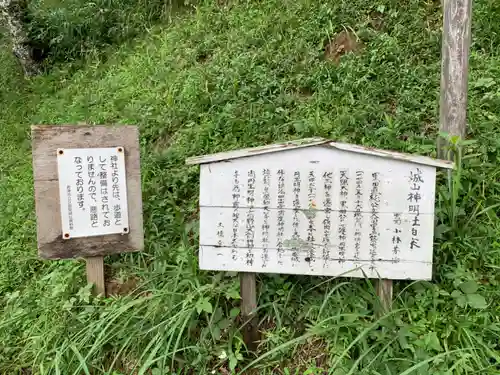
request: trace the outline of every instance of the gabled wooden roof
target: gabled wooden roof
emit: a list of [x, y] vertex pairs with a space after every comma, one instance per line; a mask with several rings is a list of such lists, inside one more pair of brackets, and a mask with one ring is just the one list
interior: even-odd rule
[[412, 163], [450, 169], [454, 169], [454, 163], [450, 161], [440, 160], [418, 155], [408, 154], [401, 153], [368, 147], [335, 142], [322, 138], [307, 138], [298, 140], [290, 141], [252, 148], [241, 149], [233, 151], [193, 157], [187, 159], [186, 162], [189, 165], [204, 164], [231, 160], [246, 157], [296, 149], [317, 146], [328, 147], [343, 151], [369, 155], [384, 158], [404, 161]]

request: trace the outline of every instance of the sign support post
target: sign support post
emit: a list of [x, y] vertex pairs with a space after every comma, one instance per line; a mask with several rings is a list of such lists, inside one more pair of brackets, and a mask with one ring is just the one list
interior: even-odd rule
[[240, 272], [240, 279], [241, 301], [241, 315], [244, 327], [243, 328], [243, 336], [245, 344], [249, 351], [256, 351], [259, 338], [258, 326], [257, 305], [256, 280], [256, 273]]
[[87, 282], [90, 284], [94, 284], [94, 295], [101, 295], [105, 296], [106, 291], [105, 289], [104, 266], [104, 256], [97, 256], [93, 257], [85, 257], [86, 264]]
[[390, 310], [392, 306], [393, 286], [393, 280], [389, 279], [377, 279], [375, 285], [376, 293], [380, 301], [381, 309], [378, 315], [382, 315]]

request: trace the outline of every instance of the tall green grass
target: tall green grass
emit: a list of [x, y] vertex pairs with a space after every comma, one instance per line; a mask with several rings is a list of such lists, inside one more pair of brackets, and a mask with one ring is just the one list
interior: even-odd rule
[[34, 44], [43, 54], [47, 58], [49, 63], [60, 62], [70, 62], [91, 56], [104, 57], [103, 50], [117, 44], [125, 42], [136, 36], [147, 33], [157, 22], [167, 23], [173, 13], [184, 7], [194, 5], [189, 1], [161, 0], [98, 0], [94, 1], [68, 0], [34, 0], [28, 2], [28, 12], [27, 16], [30, 38]]
[[[458, 169], [451, 177], [439, 174], [436, 201], [435, 269], [433, 282], [395, 282], [394, 311], [378, 319], [374, 317], [375, 295], [369, 281], [278, 275], [259, 275], [259, 304], [263, 341], [256, 355], [246, 353], [240, 334], [238, 278], [234, 274], [199, 271], [197, 265], [197, 228], [198, 170], [183, 163], [189, 156], [315, 135], [388, 149], [434, 155], [438, 124], [440, 25], [439, 3], [382, 1], [374, 4], [359, 0], [347, 2], [273, 1], [258, 2], [235, 1], [201, 3], [192, 14], [177, 14], [167, 26], [157, 26], [131, 44], [109, 46], [106, 58], [87, 56], [85, 69], [69, 73], [62, 67], [54, 68], [51, 73], [26, 82], [6, 50], [1, 48], [0, 220], [0, 374], [188, 374], [235, 373], [246, 368], [262, 374], [414, 374], [499, 374], [499, 238], [498, 198], [500, 194], [498, 116], [499, 53], [484, 43], [495, 26], [490, 24], [491, 13], [499, 13], [494, 2], [477, 2], [475, 31], [479, 42], [472, 51], [469, 123], [470, 139], [454, 143]], [[37, 259], [30, 155], [29, 124], [82, 123], [136, 124], [140, 127], [146, 248], [142, 253], [106, 257], [108, 279], [116, 285], [132, 285], [115, 297], [95, 299], [85, 284], [83, 261], [42, 261]], [[366, 45], [360, 53], [344, 56], [338, 66], [323, 57], [324, 42], [345, 28], [352, 28]], [[381, 29], [372, 27], [373, 12], [380, 12], [383, 22]]]

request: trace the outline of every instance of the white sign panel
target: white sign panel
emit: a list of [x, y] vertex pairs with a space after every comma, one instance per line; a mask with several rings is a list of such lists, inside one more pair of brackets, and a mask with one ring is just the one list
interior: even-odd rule
[[430, 166], [319, 147], [312, 147], [201, 165], [200, 216], [200, 265], [201, 269], [253, 272], [365, 277], [395, 279], [430, 279], [432, 275], [432, 259], [434, 216], [435, 168]]
[[118, 233], [125, 234], [129, 232], [124, 150], [123, 146], [114, 148], [97, 148], [57, 149], [57, 155], [61, 213], [63, 239], [114, 234]]

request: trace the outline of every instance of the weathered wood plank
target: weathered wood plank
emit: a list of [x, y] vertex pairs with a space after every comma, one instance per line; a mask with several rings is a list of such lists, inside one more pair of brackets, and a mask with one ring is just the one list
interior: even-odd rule
[[453, 163], [447, 160], [439, 160], [424, 156], [409, 154], [405, 154], [397, 152], [350, 144], [334, 142], [321, 138], [310, 138], [293, 141], [285, 142], [263, 146], [201, 156], [197, 156], [189, 158], [185, 161], [188, 165], [212, 163], [223, 161], [228, 161], [236, 159], [256, 156], [287, 151], [308, 148], [315, 146], [342, 151], [350, 153], [361, 154], [384, 159], [396, 160], [423, 165], [450, 169], [454, 167]]
[[[143, 249], [143, 234], [142, 201], [140, 170], [140, 156], [138, 144], [138, 129], [133, 126], [32, 126], [34, 180], [37, 221], [38, 247], [39, 254], [42, 258], [55, 259], [105, 255], [123, 252], [138, 251]], [[127, 201], [129, 217], [129, 233], [125, 235], [116, 234], [94, 237], [76, 238], [68, 240], [63, 240], [62, 235], [57, 164], [57, 148], [66, 148], [117, 147], [122, 145], [125, 150], [125, 157], [127, 193]]]
[[[207, 270], [264, 273], [308, 275], [315, 276], [337, 276], [362, 278], [366, 277], [375, 279], [382, 278], [390, 278], [396, 280], [432, 280], [432, 263], [426, 262], [413, 262], [402, 260], [396, 263], [391, 261], [342, 259], [332, 256], [326, 263], [322, 258], [313, 262], [307, 261], [309, 248], [297, 248], [297, 260], [294, 259], [292, 250], [287, 250], [279, 257], [278, 252], [271, 249], [252, 248], [253, 262], [248, 262], [246, 249], [235, 249], [230, 247], [208, 246], [201, 245], [200, 250], [200, 269]], [[261, 266], [264, 258], [267, 258], [265, 267]]]
[[393, 290], [393, 281], [386, 279], [377, 279], [375, 285], [376, 293], [379, 298], [380, 302], [380, 309], [378, 312], [379, 316], [383, 315], [388, 312], [389, 312], [392, 306]]
[[[441, 90], [440, 109], [440, 131], [463, 138], [466, 134], [467, 112], [468, 73], [471, 36], [472, 0], [443, 0], [443, 29], [442, 52]], [[438, 156], [447, 159], [446, 140], [438, 136]]]
[[136, 126], [94, 126], [74, 125], [60, 126], [42, 125], [32, 126], [33, 159], [34, 165], [34, 177], [35, 181], [52, 180], [58, 175], [56, 153], [58, 148], [89, 148], [98, 147], [102, 148], [123, 146], [125, 150], [127, 176], [131, 176], [135, 177], [140, 176], [140, 158], [138, 138], [139, 134]]
[[189, 165], [201, 164], [227, 160], [272, 153], [283, 151], [290, 150], [324, 144], [328, 143], [329, 141], [323, 138], [309, 138], [300, 140], [283, 142], [270, 145], [261, 146], [252, 148], [248, 148], [202, 156], [195, 156], [187, 159], [186, 162]]
[[85, 257], [86, 263], [87, 282], [94, 285], [94, 295], [100, 295], [105, 296], [106, 294], [105, 288], [104, 265], [104, 258], [101, 256], [95, 256], [93, 257]]
[[258, 321], [258, 317], [256, 312], [257, 308], [256, 274], [252, 273], [248, 273], [242, 272], [240, 276], [241, 306], [241, 316], [243, 325], [243, 338], [248, 350], [253, 351], [257, 349], [259, 338]]
[[[409, 192], [408, 179], [417, 168], [421, 171], [421, 179], [425, 182], [419, 191], [418, 202], [420, 214], [433, 214], [435, 193], [435, 171], [434, 167], [416, 167], [411, 164], [385, 160], [380, 164], [363, 155], [344, 160], [340, 156], [336, 158], [335, 152], [331, 157], [332, 161], [324, 160], [328, 154], [319, 149], [310, 148], [306, 150], [297, 150], [295, 155], [275, 155], [271, 161], [262, 156], [246, 160], [242, 159], [230, 162], [202, 165], [200, 172], [204, 187], [200, 191], [200, 207], [232, 207], [233, 183], [235, 170], [240, 174], [239, 181], [240, 194], [239, 207], [247, 208], [251, 205], [255, 208], [263, 208], [264, 187], [262, 174], [264, 169], [269, 171], [269, 202], [266, 206], [271, 209], [278, 208], [278, 179], [282, 179], [285, 209], [291, 209], [296, 198], [294, 187], [295, 173], [299, 173], [301, 177], [301, 186], [298, 195], [299, 210], [308, 210], [313, 202], [315, 210], [325, 210], [325, 193], [324, 174], [330, 172], [332, 181], [330, 211], [339, 211], [343, 198], [340, 194], [340, 178], [346, 178], [347, 195], [347, 211], [355, 211], [356, 191], [359, 185], [363, 193], [359, 199], [364, 212], [369, 212], [372, 173], [377, 173], [381, 195], [377, 213], [409, 213], [412, 208], [408, 203]], [[248, 172], [256, 172], [256, 181], [254, 190], [255, 200], [248, 202]], [[310, 203], [309, 196], [308, 182], [310, 172], [314, 173], [315, 183], [315, 201]], [[284, 171], [280, 176], [278, 171]]]
[[[370, 226], [371, 214], [368, 212], [360, 214], [360, 221], [356, 221], [355, 212], [347, 212], [343, 224], [339, 219], [339, 212], [331, 212], [329, 230], [325, 231], [324, 223], [328, 216], [325, 211], [314, 211], [314, 217], [309, 220], [304, 213], [300, 213], [297, 231], [300, 235], [294, 240], [294, 218], [295, 214], [293, 210], [285, 210], [280, 219], [278, 209], [269, 210], [264, 217], [264, 209], [239, 208], [238, 212], [241, 219], [236, 227], [232, 222], [233, 208], [201, 207], [200, 212], [200, 246], [213, 246], [232, 247], [244, 254], [248, 251], [247, 224], [247, 218], [253, 216], [253, 221], [256, 229], [252, 237], [252, 249], [260, 249], [267, 248], [267, 252], [277, 252], [280, 240], [284, 252], [290, 252], [294, 246], [298, 246], [298, 253], [307, 258], [310, 251], [314, 251], [316, 260], [324, 257], [327, 252], [331, 259], [340, 259], [339, 250], [340, 242], [344, 243], [344, 259], [370, 260]], [[399, 258], [408, 261], [431, 263], [432, 259], [434, 218], [433, 214], [420, 215], [418, 219], [420, 233], [419, 238], [419, 248], [411, 249], [411, 235], [414, 216], [410, 214], [404, 214], [400, 216], [401, 224], [398, 228], [400, 241], [398, 239], [399, 251]], [[392, 261], [394, 257], [393, 249], [396, 239], [394, 216], [390, 213], [378, 214], [379, 233], [376, 260], [387, 261]], [[311, 224], [314, 229], [314, 242], [307, 241], [308, 229]], [[354, 236], [358, 227], [356, 222], [360, 223], [361, 233], [359, 237]], [[283, 224], [283, 228], [280, 232], [276, 224], [280, 220]], [[341, 238], [340, 232], [346, 230], [346, 239]], [[269, 228], [263, 233], [262, 229], [263, 225]], [[259, 272], [266, 272], [264, 268]], [[232, 238], [235, 232], [237, 237]], [[221, 223], [223, 228], [221, 233]]]
[[117, 234], [95, 237], [74, 238], [70, 240], [64, 240], [62, 236], [58, 181], [35, 181], [35, 194], [37, 217], [39, 255], [48, 259], [56, 259], [73, 258], [81, 256], [90, 256], [105, 255], [117, 253], [139, 251], [143, 248], [142, 225], [142, 215], [131, 213], [142, 213], [142, 208], [137, 206], [138, 202], [129, 193], [140, 191], [140, 180], [129, 180], [128, 188], [129, 194], [128, 204], [129, 208], [129, 222], [131, 230], [129, 235]]

